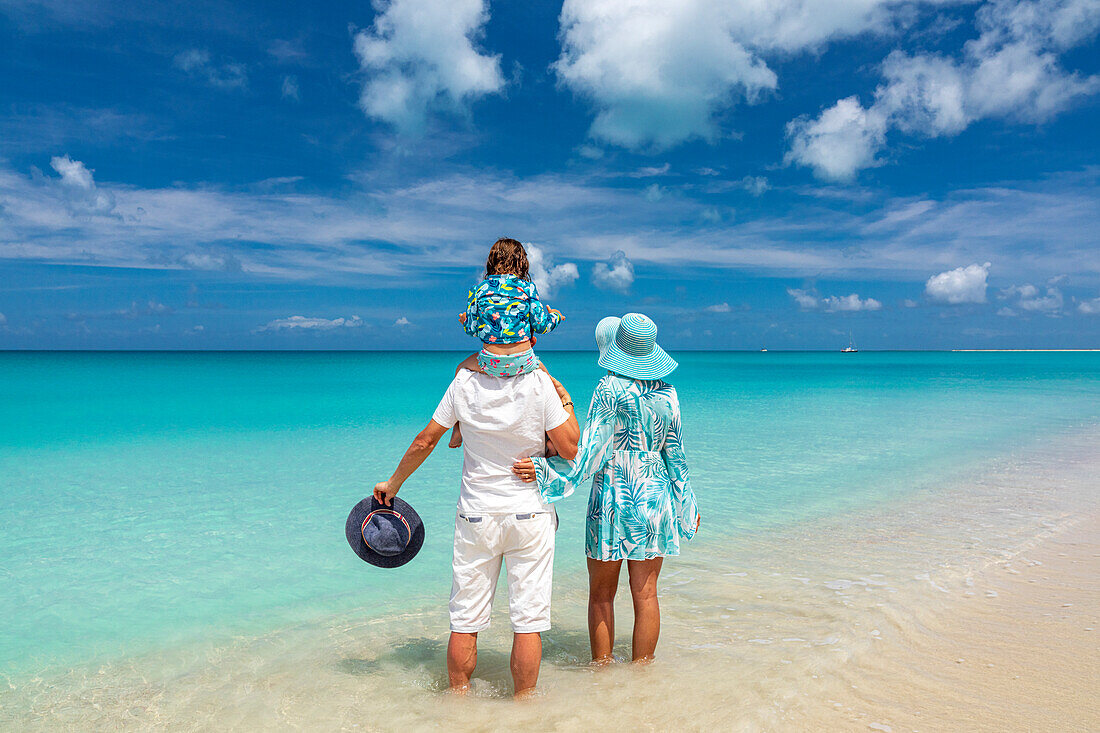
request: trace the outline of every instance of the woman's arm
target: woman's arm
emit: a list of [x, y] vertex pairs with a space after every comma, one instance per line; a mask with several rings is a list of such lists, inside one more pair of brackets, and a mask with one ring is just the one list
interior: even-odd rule
[[612, 456], [615, 425], [614, 394], [600, 382], [594, 395], [578, 446], [578, 453], [573, 461], [567, 462], [557, 458], [534, 457], [515, 462], [513, 472], [526, 482], [537, 481], [540, 492], [546, 502], [554, 502], [571, 494], [576, 486], [590, 478], [603, 468]]
[[681, 422], [678, 402], [674, 400], [671, 405], [673, 411], [668, 432], [661, 451], [669, 474], [672, 490], [673, 508], [676, 513], [681, 536], [686, 539], [690, 539], [695, 535], [700, 519], [695, 496], [691, 485], [687, 463], [681, 440]]

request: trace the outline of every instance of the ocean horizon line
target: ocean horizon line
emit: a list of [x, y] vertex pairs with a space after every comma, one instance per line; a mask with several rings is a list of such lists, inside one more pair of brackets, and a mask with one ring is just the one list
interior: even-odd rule
[[[464, 353], [470, 349], [395, 349], [373, 348], [358, 349], [336, 348], [284, 349], [197, 349], [191, 348], [119, 349], [101, 348], [72, 349], [0, 348], [0, 354], [22, 353], [238, 353]], [[1081, 353], [1100, 352], [1100, 348], [1017, 348], [983, 349], [977, 348], [909, 349], [881, 349], [863, 348], [849, 353]], [[787, 349], [705, 349], [691, 348], [687, 349], [667, 348], [669, 352], [684, 353], [784, 353], [788, 354], [811, 353], [846, 353], [841, 349], [836, 348], [828, 349], [801, 348]], [[540, 349], [541, 353], [594, 353], [596, 349]]]

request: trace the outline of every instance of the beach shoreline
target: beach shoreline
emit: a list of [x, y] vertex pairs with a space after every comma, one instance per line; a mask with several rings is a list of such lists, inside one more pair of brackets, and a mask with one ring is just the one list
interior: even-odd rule
[[[1045, 442], [955, 486], [933, 487], [858, 513], [846, 512], [727, 542], [700, 543], [667, 565], [662, 591], [664, 625], [657, 664], [643, 670], [624, 663], [599, 673], [588, 667], [582, 577], [571, 574], [556, 579], [554, 629], [546, 634], [540, 699], [525, 707], [508, 702], [508, 631], [499, 608], [493, 627], [484, 634], [473, 699], [457, 705], [444, 694], [445, 603], [434, 612], [369, 618], [353, 613], [216, 645], [199, 645], [11, 681], [0, 695], [0, 727], [28, 730], [81, 729], [220, 729], [301, 726], [385, 731], [441, 725], [476, 730], [503, 724], [569, 730], [584, 726], [647, 725], [656, 729], [811, 730], [1030, 730], [1051, 728], [1086, 730], [1097, 722], [1087, 702], [1095, 678], [1100, 511], [1094, 497], [1100, 466], [1100, 441], [1092, 428]], [[694, 700], [698, 710], [686, 725], [668, 700]], [[617, 610], [629, 630], [629, 598], [622, 593]], [[364, 711], [379, 707], [380, 722], [364, 721]], [[620, 632], [616, 651], [625, 652], [630, 640]]]
[[965, 596], [946, 608], [921, 615], [919, 633], [898, 633], [852, 663], [851, 696], [835, 703], [839, 721], [855, 726], [877, 724], [877, 730], [910, 731], [965, 730], [969, 731], [1100, 730], [1100, 709], [1095, 705], [1096, 680], [1100, 678], [1100, 512], [1076, 518], [1015, 556], [992, 564], [974, 575], [970, 582], [983, 589], [981, 597]]

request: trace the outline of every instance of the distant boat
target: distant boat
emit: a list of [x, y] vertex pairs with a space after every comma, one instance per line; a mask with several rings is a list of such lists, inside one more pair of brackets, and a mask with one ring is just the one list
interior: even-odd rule
[[761, 353], [765, 353], [769, 350], [765, 347], [763, 347], [758, 351]]
[[855, 353], [859, 351], [854, 345], [854, 340], [853, 342], [851, 331], [850, 336], [849, 345], [842, 349], [842, 353]]

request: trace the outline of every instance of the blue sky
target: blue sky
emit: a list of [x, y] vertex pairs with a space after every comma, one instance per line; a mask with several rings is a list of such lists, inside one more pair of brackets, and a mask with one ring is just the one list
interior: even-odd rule
[[461, 0], [277, 4], [0, 0], [0, 348], [474, 348], [455, 320], [492, 240], [507, 235], [531, 244], [539, 289], [568, 319], [540, 348], [589, 348], [593, 325], [604, 315], [640, 310], [654, 317], [669, 348], [838, 348], [852, 332], [862, 348], [1100, 347], [1100, 64], [1098, 0], [990, 0], [986, 2], [890, 2], [871, 0], [485, 2]]

